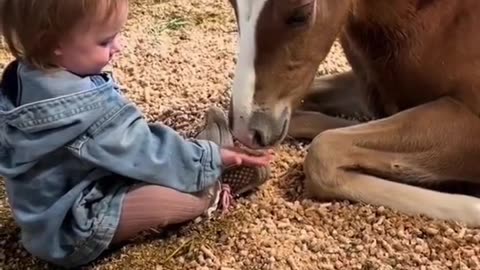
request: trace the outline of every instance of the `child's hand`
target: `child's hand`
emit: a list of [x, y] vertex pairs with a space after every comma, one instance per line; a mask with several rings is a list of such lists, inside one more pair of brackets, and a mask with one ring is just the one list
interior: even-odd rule
[[241, 149], [230, 147], [228, 148], [221, 148], [221, 154], [222, 160], [225, 167], [236, 166], [240, 165], [255, 166], [267, 166], [272, 159], [272, 152], [270, 151], [261, 155], [250, 155], [241, 150]]

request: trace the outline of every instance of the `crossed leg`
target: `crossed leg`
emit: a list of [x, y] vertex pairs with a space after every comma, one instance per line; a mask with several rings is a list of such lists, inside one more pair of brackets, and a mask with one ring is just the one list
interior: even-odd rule
[[[160, 228], [170, 225], [178, 224], [192, 220], [209, 211], [216, 208], [214, 197], [220, 189], [219, 185], [212, 186], [205, 190], [196, 194], [191, 194], [185, 193], [165, 187], [152, 185], [143, 185], [134, 189], [127, 194], [123, 206], [118, 229], [112, 242], [114, 244], [122, 242], [136, 235], [140, 232], [152, 228]], [[252, 190], [263, 184], [270, 177], [270, 167], [234, 166], [223, 171], [219, 181], [223, 184], [227, 184], [234, 195], [239, 195]], [[221, 146], [233, 146], [233, 139], [228, 129], [228, 123], [222, 111], [216, 107], [211, 107], [207, 112], [205, 116], [205, 124], [202, 130], [196, 135], [196, 139], [210, 140]], [[231, 198], [222, 195], [222, 199], [221, 206], [227, 208]]]
[[118, 244], [130, 239], [145, 230], [152, 228], [162, 228], [168, 225], [178, 224], [192, 220], [203, 214], [210, 205], [212, 200], [206, 192], [200, 196], [180, 192], [166, 187], [151, 185], [144, 185], [134, 189], [130, 192], [126, 196], [120, 219], [119, 225], [111, 244]]
[[420, 187], [454, 181], [462, 181], [480, 184], [480, 145], [478, 141], [480, 134], [480, 119], [469, 111], [466, 107], [450, 98], [443, 98], [380, 120], [354, 126], [324, 131], [312, 141], [305, 160], [306, 190], [310, 196], [320, 199], [344, 199], [389, 207], [408, 214], [421, 214], [434, 218], [462, 222], [470, 226], [480, 226], [480, 199], [464, 195], [444, 193]]
[[362, 96], [361, 86], [352, 71], [348, 71], [343, 73], [318, 77], [314, 81], [308, 94], [305, 96], [304, 101], [292, 114], [288, 135], [294, 138], [299, 138], [312, 139], [321, 132], [325, 130], [350, 126], [362, 123], [358, 120], [350, 120], [338, 117], [336, 116], [345, 116], [351, 118], [360, 115], [370, 119], [370, 114], [365, 101]]

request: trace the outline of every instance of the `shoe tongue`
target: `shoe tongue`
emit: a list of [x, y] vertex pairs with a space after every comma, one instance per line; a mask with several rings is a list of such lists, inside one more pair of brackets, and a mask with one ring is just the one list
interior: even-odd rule
[[233, 138], [228, 127], [228, 123], [224, 114], [219, 108], [215, 107], [211, 107], [207, 112], [205, 116], [205, 121], [203, 129], [196, 137], [200, 139], [204, 139], [212, 141], [221, 146], [229, 147], [233, 146]]

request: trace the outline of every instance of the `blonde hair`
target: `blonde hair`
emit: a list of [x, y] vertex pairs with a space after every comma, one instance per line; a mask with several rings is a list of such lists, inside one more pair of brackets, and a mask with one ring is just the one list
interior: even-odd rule
[[41, 69], [46, 69], [54, 66], [52, 63], [54, 52], [62, 39], [67, 37], [70, 33], [77, 25], [90, 19], [98, 18], [99, 13], [103, 15], [102, 19], [108, 19], [116, 10], [119, 4], [126, 0], [0, 0], [0, 32], [3, 36], [8, 48], [14, 57], [23, 59], [34, 66]]

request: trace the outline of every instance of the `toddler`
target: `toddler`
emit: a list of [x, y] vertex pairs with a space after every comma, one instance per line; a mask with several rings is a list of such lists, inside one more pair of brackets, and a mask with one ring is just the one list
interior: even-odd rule
[[122, 95], [110, 74], [103, 69], [120, 50], [119, 34], [127, 19], [129, 0], [0, 0], [0, 31], [14, 59], [3, 72], [0, 88], [0, 173], [5, 179], [8, 199], [15, 219], [21, 229], [21, 240], [25, 248], [33, 255], [51, 263], [66, 267], [77, 267], [91, 262], [113, 244], [122, 242], [149, 228], [184, 222], [198, 217], [218, 201], [219, 180], [227, 167], [243, 165], [252, 168], [265, 168], [270, 160], [270, 155], [250, 156], [208, 139], [185, 139], [167, 126], [147, 123], [137, 108]]

